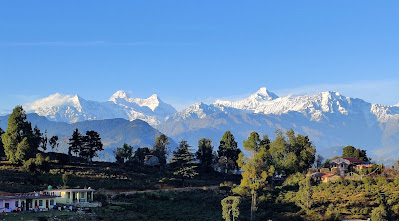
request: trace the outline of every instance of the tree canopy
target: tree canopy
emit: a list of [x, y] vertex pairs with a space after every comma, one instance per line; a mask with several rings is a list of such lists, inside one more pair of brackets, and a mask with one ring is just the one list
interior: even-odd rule
[[237, 163], [238, 157], [241, 152], [241, 151], [237, 146], [237, 141], [236, 143], [235, 138], [233, 135], [230, 131], [226, 131], [223, 136], [220, 142], [218, 150], [218, 162], [221, 168], [227, 172], [227, 173], [232, 170], [238, 170], [239, 168]]
[[192, 147], [186, 142], [188, 141], [181, 140], [183, 141], [179, 142], [179, 146], [176, 151], [173, 152], [173, 155], [171, 160], [170, 165], [173, 175], [180, 177], [183, 185], [184, 187], [184, 180], [187, 178], [192, 178], [198, 174], [195, 169], [197, 168], [194, 158], [194, 154], [192, 154], [189, 148]]
[[198, 141], [198, 149], [196, 153], [196, 157], [202, 169], [208, 171], [212, 170], [212, 164], [214, 160], [215, 157], [213, 153], [212, 139], [202, 138]]
[[16, 106], [13, 111], [8, 120], [8, 125], [7, 129], [3, 135], [1, 136], [4, 147], [4, 151], [6, 155], [10, 162], [15, 163], [20, 163], [34, 155], [37, 151], [38, 145], [34, 139], [31, 123], [27, 121], [26, 113], [22, 107], [23, 106]]

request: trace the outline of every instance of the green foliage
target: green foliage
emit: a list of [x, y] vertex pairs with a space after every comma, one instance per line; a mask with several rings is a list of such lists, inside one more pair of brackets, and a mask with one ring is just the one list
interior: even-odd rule
[[29, 159], [31, 155], [31, 148], [27, 137], [26, 137], [22, 140], [23, 141], [19, 143], [17, 147], [17, 151], [14, 158], [15, 158], [16, 162], [20, 163], [25, 161]]
[[69, 173], [64, 172], [63, 176], [62, 174], [62, 180], [64, 188], [65, 186], [66, 188], [68, 183], [69, 177]]
[[296, 173], [291, 175], [287, 177], [288, 178], [284, 181], [283, 186], [298, 186], [299, 188], [299, 184], [305, 179], [307, 178], [302, 174], [298, 172]]
[[91, 162], [93, 158], [98, 156], [96, 152], [104, 150], [103, 147], [100, 136], [96, 131], [91, 130], [86, 132], [86, 135], [83, 140], [84, 140], [84, 145], [82, 145], [80, 150], [79, 155], [85, 159], [86, 159]]
[[312, 207], [313, 203], [313, 197], [312, 199], [313, 193], [313, 191], [310, 180], [312, 178], [308, 177], [299, 182], [299, 190], [296, 197], [296, 204], [302, 208], [308, 210]]
[[55, 148], [59, 146], [58, 139], [59, 139], [58, 136], [52, 136], [49, 141], [50, 146], [52, 149], [53, 152]]
[[198, 142], [198, 149], [196, 153], [196, 157], [199, 161], [200, 166], [205, 170], [208, 171], [212, 170], [212, 165], [215, 158], [213, 151], [212, 141], [211, 139], [201, 138]]
[[240, 215], [239, 206], [241, 200], [240, 197], [234, 196], [228, 196], [221, 201], [222, 209], [222, 216], [224, 220], [229, 221], [234, 221]]
[[270, 152], [272, 164], [275, 166], [276, 170], [280, 172], [284, 171], [286, 174], [290, 174], [298, 172], [304, 172], [314, 164], [315, 160], [315, 156], [316, 150], [312, 143], [307, 136], [299, 135], [295, 136], [295, 132], [291, 129], [286, 132], [286, 136], [284, 136], [282, 131], [278, 130], [276, 132], [276, 136], [275, 140], [270, 143]]
[[367, 157], [367, 155], [366, 150], [356, 149], [355, 147], [351, 146], [347, 146], [343, 148], [343, 152], [342, 157], [351, 157], [359, 159], [363, 161], [368, 161], [371, 159]]
[[238, 170], [239, 168], [237, 163], [238, 157], [241, 152], [241, 150], [237, 147], [237, 143], [233, 135], [230, 131], [226, 131], [223, 136], [220, 142], [220, 144], [217, 153], [218, 151], [218, 163], [220, 168], [227, 173], [232, 170]]
[[83, 137], [81, 133], [79, 132], [78, 128], [76, 128], [72, 135], [73, 136], [69, 139], [69, 143], [68, 154], [70, 156], [72, 155], [72, 151], [77, 156], [79, 152], [83, 147], [84, 143], [83, 142]]
[[113, 151], [114, 154], [117, 162], [122, 164], [124, 163], [132, 157], [133, 151], [133, 147], [125, 143], [124, 143], [122, 147], [119, 147], [114, 150]]
[[143, 165], [144, 164], [145, 156], [151, 154], [151, 152], [149, 148], [148, 147], [145, 147], [141, 148], [137, 148], [135, 152], [134, 153], [133, 159], [132, 160], [140, 165]]
[[180, 177], [183, 185], [184, 187], [184, 179], [187, 178], [192, 178], [198, 174], [195, 169], [197, 168], [196, 164], [194, 160], [194, 154], [191, 153], [189, 147], [190, 147], [187, 141], [182, 140], [184, 141], [179, 142], [179, 146], [176, 151], [173, 152], [172, 161], [171, 159], [170, 165], [173, 175]]
[[153, 149], [153, 152], [154, 156], [158, 157], [161, 167], [165, 166], [168, 153], [169, 150], [168, 145], [170, 145], [170, 142], [168, 138], [165, 134], [161, 134], [160, 136], [156, 137], [155, 142]]
[[380, 206], [374, 209], [373, 210], [371, 214], [371, 220], [374, 221], [387, 221], [387, 212], [384, 206], [382, 205], [380, 205]]
[[3, 143], [1, 137], [3, 133], [4, 135], [4, 130], [3, 132], [2, 128], [0, 128], [0, 157], [1, 157], [5, 156]]
[[50, 157], [44, 158], [42, 154], [38, 153], [37, 155], [36, 153], [36, 158], [31, 158], [28, 160], [24, 162], [23, 166], [24, 170], [36, 175], [42, 173], [49, 172], [50, 168]]
[[[38, 146], [34, 141], [31, 123], [27, 121], [26, 113], [21, 106], [16, 106], [13, 111], [8, 120], [8, 126], [6, 132], [1, 136], [4, 147], [5, 153], [10, 162], [15, 163], [20, 163], [34, 155], [37, 151]], [[18, 148], [20, 147], [25, 148], [22, 150], [20, 150], [17, 157]], [[23, 145], [19, 144], [26, 138]]]

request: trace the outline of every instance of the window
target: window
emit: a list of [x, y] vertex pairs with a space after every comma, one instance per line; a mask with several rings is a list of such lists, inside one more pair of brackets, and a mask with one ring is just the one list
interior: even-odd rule
[[18, 202], [20, 201], [15, 201], [15, 207], [18, 207]]
[[9, 203], [5, 203], [5, 208], [9, 208], [9, 206], [10, 208]]
[[71, 195], [70, 192], [67, 192], [67, 198], [71, 198], [70, 195]]
[[80, 194], [80, 198], [84, 198], [84, 192], [81, 192]]
[[50, 200], [50, 206], [53, 206], [54, 204], [54, 200]]
[[43, 206], [43, 200], [39, 200], [39, 206]]

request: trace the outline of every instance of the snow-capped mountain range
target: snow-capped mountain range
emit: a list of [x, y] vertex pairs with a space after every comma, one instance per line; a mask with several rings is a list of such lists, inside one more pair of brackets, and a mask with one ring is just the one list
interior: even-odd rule
[[146, 99], [133, 98], [129, 98], [126, 92], [120, 90], [113, 94], [107, 102], [101, 102], [85, 100], [77, 95], [62, 95], [57, 93], [36, 101], [26, 106], [28, 110], [36, 113], [40, 116], [46, 116], [49, 120], [73, 123], [86, 120], [96, 120], [121, 118], [133, 121], [133, 120], [138, 119], [146, 121], [151, 125], [156, 125], [163, 121], [166, 116], [176, 113], [176, 109], [170, 105], [165, 103], [155, 94]]
[[399, 157], [396, 150], [399, 143], [399, 105], [390, 106], [370, 103], [363, 100], [344, 96], [337, 92], [328, 91], [312, 95], [279, 97], [263, 87], [247, 98], [236, 101], [230, 101], [218, 100], [211, 104], [196, 103], [179, 112], [170, 105], [165, 103], [155, 94], [146, 99], [130, 98], [125, 91], [118, 91], [106, 102], [89, 101], [77, 96], [55, 94], [27, 105], [27, 109], [51, 120], [72, 123], [85, 120], [121, 118], [130, 120], [139, 119], [143, 120], [177, 141], [183, 139], [187, 140], [194, 146], [201, 137], [208, 137], [217, 142], [226, 130], [231, 130], [240, 144], [252, 130], [271, 135], [277, 129], [287, 129], [292, 128], [299, 133], [309, 135], [319, 149], [324, 149], [336, 146], [352, 145], [372, 151], [376, 156], [394, 155]]

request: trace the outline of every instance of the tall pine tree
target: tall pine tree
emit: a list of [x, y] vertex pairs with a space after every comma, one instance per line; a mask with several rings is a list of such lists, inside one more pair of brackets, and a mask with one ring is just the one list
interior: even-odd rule
[[[8, 126], [6, 132], [1, 136], [4, 146], [4, 150], [6, 155], [10, 162], [15, 163], [20, 163], [24, 160], [18, 157], [20, 156], [25, 156], [28, 158], [34, 156], [37, 151], [38, 147], [34, 141], [31, 123], [27, 121], [26, 113], [21, 106], [16, 106], [13, 111], [8, 120]], [[23, 145], [19, 144], [26, 138]], [[23, 150], [18, 150], [19, 147], [24, 147]], [[16, 155], [17, 151], [19, 152], [18, 156]], [[21, 152], [24, 151], [24, 153]]]
[[83, 137], [79, 131], [78, 128], [76, 128], [72, 135], [72, 136], [69, 140], [69, 142], [68, 155], [71, 156], [73, 151], [77, 157], [78, 152], [79, 153], [83, 146]]
[[163, 168], [166, 164], [168, 152], [168, 145], [170, 145], [170, 142], [167, 136], [163, 134], [162, 134], [155, 139], [155, 143], [153, 149], [153, 153], [159, 160], [161, 168], [162, 166]]
[[0, 157], [4, 157], [5, 155], [4, 150], [3, 143], [1, 139], [1, 135], [4, 134], [4, 130], [3, 132], [2, 128], [0, 128]]
[[184, 187], [184, 180], [187, 178], [192, 178], [198, 174], [195, 169], [197, 168], [194, 158], [194, 154], [190, 152], [190, 147], [186, 140], [185, 142], [184, 140], [180, 142], [179, 141], [179, 146], [176, 151], [173, 152], [173, 156], [171, 161], [170, 166], [173, 172], [173, 174], [181, 178], [182, 184]]
[[198, 141], [198, 150], [196, 153], [196, 157], [200, 164], [203, 170], [204, 169], [206, 171], [211, 171], [212, 169], [212, 165], [214, 158], [212, 142], [212, 139], [202, 138]]
[[230, 131], [226, 131], [221, 139], [218, 151], [218, 162], [222, 170], [223, 170], [227, 173], [231, 170], [238, 170], [239, 168], [237, 163], [238, 157], [241, 152], [241, 150], [237, 147], [237, 143], [233, 135]]

